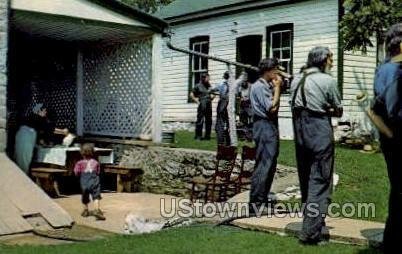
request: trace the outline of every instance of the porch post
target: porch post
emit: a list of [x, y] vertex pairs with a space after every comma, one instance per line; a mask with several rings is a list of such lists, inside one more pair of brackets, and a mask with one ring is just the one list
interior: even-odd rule
[[77, 111], [76, 129], [78, 137], [83, 135], [83, 101], [84, 81], [83, 60], [83, 55], [81, 50], [78, 50], [77, 57], [77, 98], [77, 103], [76, 101], [77, 109]]
[[161, 70], [162, 38], [160, 34], [155, 34], [153, 37], [152, 63], [152, 138], [153, 142], [158, 143], [162, 142], [162, 116], [161, 107], [162, 93], [161, 74], [162, 76]]
[[6, 131], [7, 123], [7, 64], [8, 42], [8, 23], [9, 1], [7, 0], [0, 0], [0, 152], [4, 152], [6, 148], [7, 144], [7, 135]]

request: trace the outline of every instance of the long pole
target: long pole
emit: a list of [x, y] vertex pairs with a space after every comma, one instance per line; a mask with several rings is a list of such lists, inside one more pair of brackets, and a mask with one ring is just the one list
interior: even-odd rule
[[237, 146], [238, 142], [237, 135], [235, 108], [236, 91], [237, 89], [235, 80], [233, 72], [231, 69], [231, 65], [240, 67], [256, 71], [260, 70], [257, 67], [237, 62], [235, 62], [202, 53], [173, 46], [169, 40], [167, 43], [167, 47], [175, 51], [181, 52], [186, 54], [193, 55], [219, 62], [226, 63], [227, 67], [230, 74], [229, 83], [229, 101], [227, 109], [228, 114], [229, 118], [229, 131], [231, 146]]
[[168, 49], [169, 48], [173, 50], [187, 54], [194, 55], [212, 60], [220, 62], [227, 64], [236, 66], [256, 71], [260, 70], [258, 68], [254, 66], [241, 63], [227, 60], [222, 58], [217, 57], [202, 53], [195, 51], [184, 49], [177, 47], [171, 44], [171, 42], [167, 42]]

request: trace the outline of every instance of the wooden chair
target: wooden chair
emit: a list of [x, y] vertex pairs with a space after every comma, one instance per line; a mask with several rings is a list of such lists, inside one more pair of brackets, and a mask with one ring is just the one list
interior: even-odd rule
[[[204, 197], [205, 202], [210, 201], [223, 201], [227, 199], [227, 191], [231, 183], [230, 178], [236, 162], [237, 154], [237, 147], [230, 147], [219, 145], [216, 157], [215, 170], [212, 176], [208, 178], [202, 177], [203, 176], [193, 178], [192, 181], [191, 199], [194, 203], [196, 196], [202, 192], [206, 193]], [[196, 186], [201, 186], [205, 186], [205, 191], [200, 191], [196, 190]], [[222, 169], [221, 162], [227, 162]], [[218, 194], [218, 196], [214, 195]]]
[[245, 162], [248, 161], [255, 161], [256, 153], [256, 149], [248, 146], [243, 146], [242, 148], [241, 161], [241, 165], [239, 175], [233, 178], [232, 179], [233, 182], [235, 186], [235, 193], [237, 194], [245, 190], [248, 190], [247, 185], [248, 187], [251, 183], [251, 179], [253, 172], [249, 170], [245, 170]]

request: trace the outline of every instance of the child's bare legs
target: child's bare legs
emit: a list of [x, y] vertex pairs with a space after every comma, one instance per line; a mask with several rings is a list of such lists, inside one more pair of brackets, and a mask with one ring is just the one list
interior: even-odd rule
[[100, 210], [100, 203], [99, 199], [96, 199], [92, 202], [94, 202], [94, 209], [96, 210]]
[[83, 211], [81, 214], [81, 216], [86, 217], [90, 216], [89, 215], [89, 211], [88, 206], [90, 200], [89, 199], [89, 195], [85, 190], [82, 195], [82, 201], [84, 210]]
[[106, 219], [103, 214], [103, 213], [100, 209], [100, 201], [99, 199], [95, 199], [93, 200], [94, 204], [94, 209], [95, 207], [94, 216], [99, 220], [104, 220]]

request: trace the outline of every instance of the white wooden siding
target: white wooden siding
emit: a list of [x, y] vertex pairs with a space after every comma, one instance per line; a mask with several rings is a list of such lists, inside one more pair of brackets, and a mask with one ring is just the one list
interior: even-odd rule
[[358, 93], [363, 92], [367, 93], [371, 98], [373, 95], [373, 85], [377, 59], [376, 54], [376, 46], [373, 39], [375, 47], [369, 48], [367, 54], [363, 54], [360, 52], [344, 52], [343, 90], [344, 118], [358, 123], [363, 132], [364, 131], [370, 132], [373, 127], [370, 121], [354, 99]]
[[[338, 0], [312, 0], [293, 4], [269, 8], [214, 18], [178, 25], [173, 27], [172, 43], [179, 47], [189, 49], [189, 39], [196, 36], [205, 35], [210, 35], [210, 54], [232, 61], [236, 61], [236, 38], [255, 34], [262, 35], [262, 57], [266, 57], [266, 27], [282, 23], [294, 23], [293, 60], [293, 70], [295, 74], [304, 65], [308, 52], [312, 47], [320, 45], [330, 47], [334, 54], [334, 67], [332, 71], [333, 76], [337, 79], [338, 47]], [[196, 104], [187, 102], [188, 92], [189, 56], [173, 51], [164, 46], [162, 69], [163, 94], [162, 103], [163, 121], [194, 121], [196, 117]], [[375, 54], [369, 52], [368, 56], [354, 55], [350, 53], [345, 55], [345, 77], [344, 92], [347, 105], [346, 110], [359, 110], [351, 103], [351, 95], [355, 94], [362, 77], [372, 81], [375, 64]], [[280, 112], [281, 137], [292, 137], [291, 116], [288, 104], [289, 96], [283, 96]], [[220, 82], [227, 65], [213, 61], [209, 61], [209, 72], [211, 76], [211, 81], [214, 85]]]
[[[295, 72], [305, 63], [308, 51], [315, 45], [328, 45], [333, 51], [337, 62], [338, 22], [338, 3], [334, 0], [316, 0], [253, 11], [227, 16], [213, 18], [180, 25], [173, 27], [174, 34], [171, 42], [178, 47], [189, 48], [189, 38], [204, 35], [210, 35], [210, 54], [232, 61], [236, 61], [236, 38], [247, 35], [258, 34], [263, 36], [262, 51], [265, 58], [266, 46], [266, 27], [280, 23], [294, 23], [293, 69]], [[188, 94], [188, 83], [189, 59], [187, 55], [170, 50], [165, 46], [163, 50], [162, 78], [163, 82], [163, 98], [162, 102], [163, 112], [163, 121], [194, 121], [196, 116], [196, 105], [187, 102]], [[209, 71], [213, 85], [219, 83], [226, 68], [225, 64], [209, 61]], [[286, 95], [282, 100], [281, 116], [286, 117], [290, 116]], [[336, 77], [336, 67], [334, 71]]]

